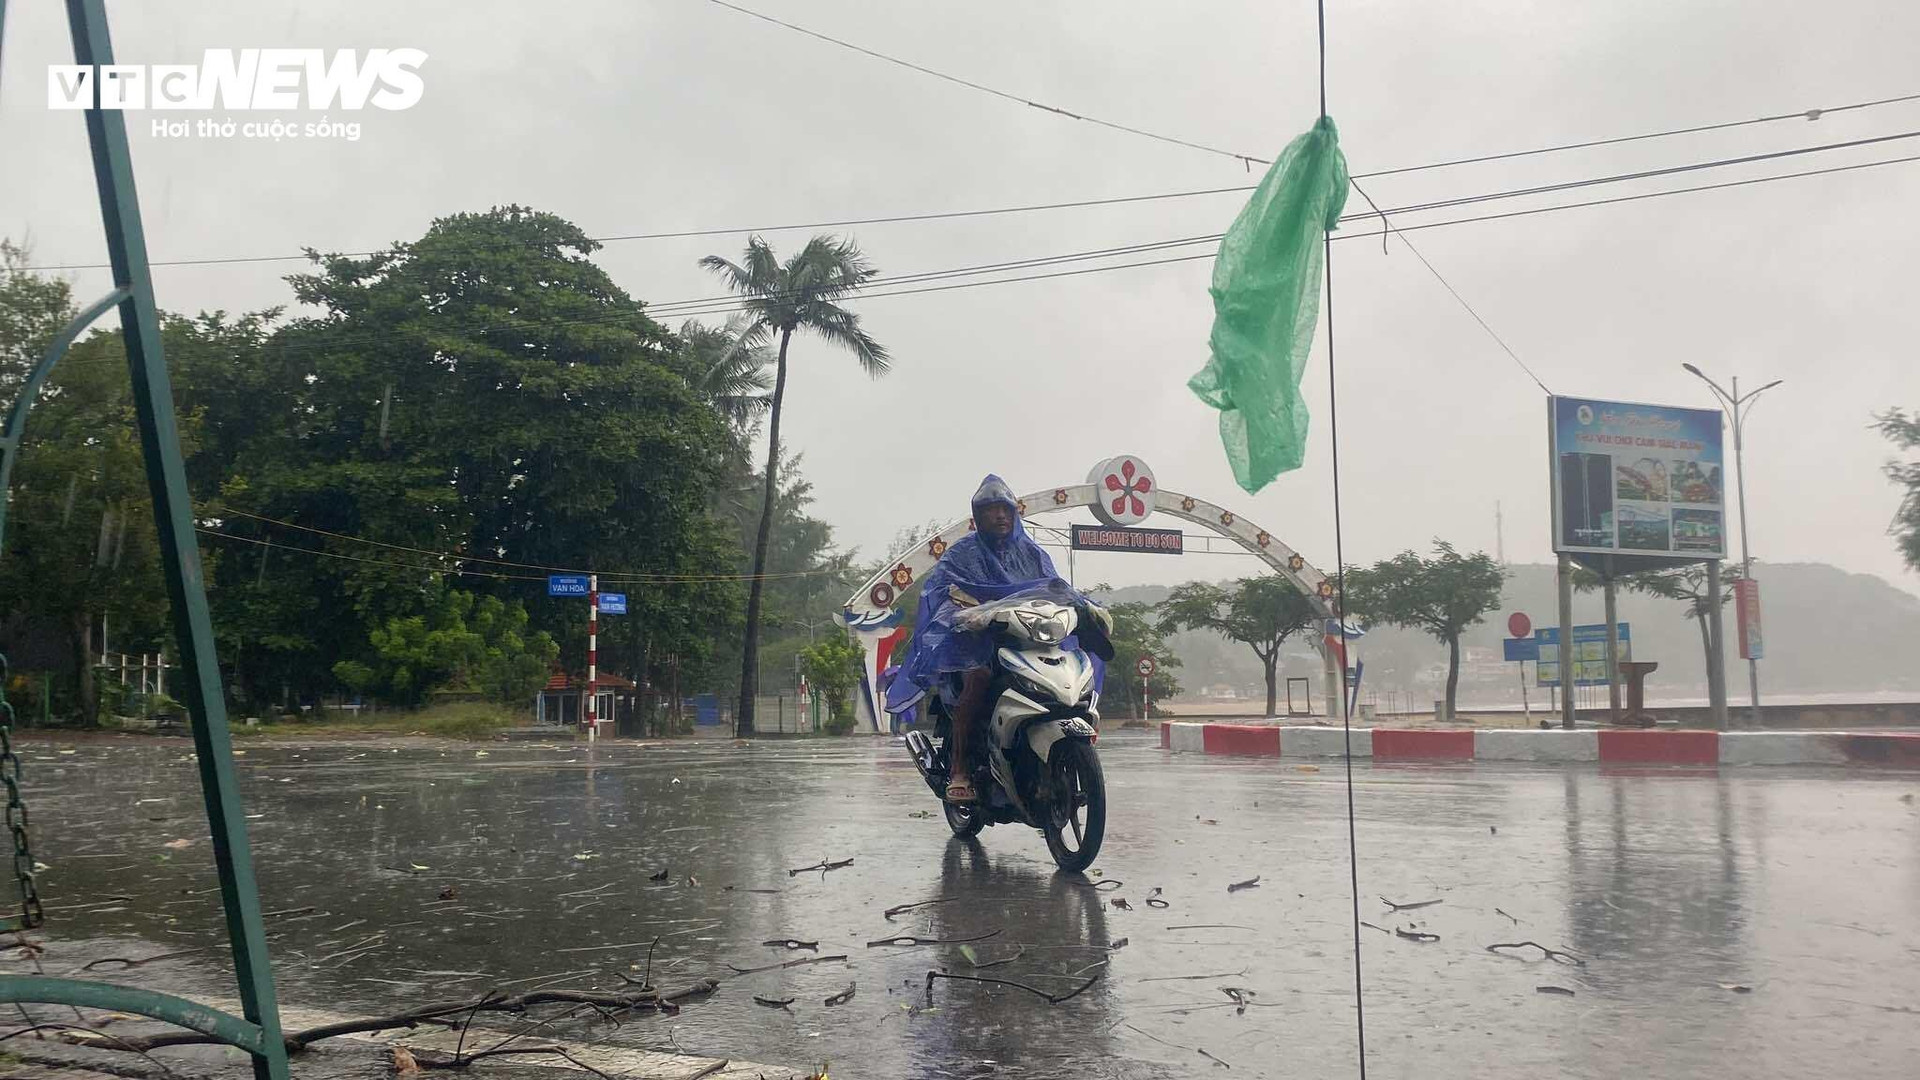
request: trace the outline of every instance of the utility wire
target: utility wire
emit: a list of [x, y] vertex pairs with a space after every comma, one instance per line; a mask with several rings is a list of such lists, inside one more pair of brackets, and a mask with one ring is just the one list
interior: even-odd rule
[[[594, 244], [839, 228], [864, 225], [959, 219], [1172, 200], [1253, 191], [1256, 185], [1231, 186], [972, 209], [913, 213], [749, 227], [714, 227], [658, 232], [616, 234], [588, 237]], [[1352, 178], [1358, 180], [1633, 142], [1699, 132], [1713, 131], [1797, 118], [1815, 119], [1828, 114], [1920, 100], [1920, 93], [1824, 108], [1732, 121], [1405, 166], [1354, 174]], [[153, 260], [149, 265], [159, 267], [234, 265], [311, 261], [308, 254], [232, 256]], [[22, 268], [41, 271], [65, 271], [109, 268], [107, 263], [30, 264]], [[362, 258], [388, 253], [391, 249], [325, 253], [324, 257]]]
[[1351, 185], [1381, 218], [1383, 225], [1383, 252], [1385, 235], [1390, 232], [1403, 244], [1454, 299], [1533, 382], [1550, 397], [1552, 393], [1538, 376], [1429, 260], [1411, 241], [1394, 228], [1389, 218], [1381, 212], [1369, 194], [1356, 182]]
[[[1920, 155], [1902, 157], [1717, 183], [1545, 206], [1507, 212], [1403, 225], [1393, 225], [1391, 230], [1396, 236], [1408, 232], [1558, 212], [1684, 194], [1740, 187], [1776, 181], [1847, 172], [1889, 165], [1920, 161]], [[942, 287], [863, 292], [847, 298], [852, 301], [1053, 278], [1191, 261], [1216, 257], [1216, 251], [1201, 254], [1091, 267], [1061, 273], [1043, 274], [950, 284]], [[675, 314], [680, 315], [711, 315], [743, 310], [738, 304]], [[1333, 236], [1334, 242], [1371, 238], [1371, 234], [1344, 233]], [[1384, 212], [1390, 214], [1398, 212], [1390, 208]]]
[[370, 564], [396, 569], [409, 569], [428, 573], [488, 578], [498, 580], [544, 580], [544, 578], [528, 575], [507, 574], [490, 571], [453, 569], [401, 562], [389, 559], [369, 558], [342, 553], [277, 543], [268, 540], [240, 535], [202, 526], [195, 526], [195, 531], [202, 535], [241, 542], [258, 546], [353, 562]]
[[[232, 516], [348, 542], [379, 548], [455, 561], [556, 573], [588, 574], [596, 572], [603, 581], [664, 584], [751, 580], [754, 575], [677, 575], [596, 571], [585, 568], [536, 564], [439, 551], [407, 545], [391, 543], [268, 517], [224, 506], [213, 506], [204, 511], [208, 516], [219, 517]], [[781, 579], [824, 575], [840, 572], [829, 569], [759, 575], [764, 579]], [[530, 580], [545, 580], [544, 575], [501, 575], [506, 577]]]
[[[1465, 217], [1392, 225], [1391, 232], [1405, 242], [1406, 233], [1718, 190], [1916, 162], [1920, 162], [1920, 155], [1906, 156], [1720, 182]], [[909, 288], [888, 288], [906, 280], [935, 281], [981, 271], [964, 268], [883, 279], [874, 286], [845, 298], [849, 302], [1068, 277], [1215, 258], [1216, 251], [1197, 254], [1099, 265], [1057, 272], [1020, 275]], [[612, 325], [638, 318], [683, 318], [735, 314], [748, 309], [738, 297], [718, 296], [704, 299], [664, 302], [646, 307], [644, 311], [625, 311], [548, 320], [506, 320], [481, 327], [475, 332], [585, 325]], [[274, 347], [281, 352], [295, 353], [389, 342], [391, 335], [370, 333], [335, 337], [322, 341], [285, 343]], [[1099, 250], [1114, 255], [1219, 241], [1219, 233], [1205, 236]], [[1036, 267], [1087, 258], [1090, 252], [1077, 253], [1018, 261], [1024, 267]], [[1402, 213], [1397, 207], [1351, 216], [1352, 221]], [[1345, 233], [1334, 235], [1333, 242], [1372, 238], [1372, 233]], [[122, 363], [122, 359], [103, 357], [94, 362], [83, 358], [65, 360], [67, 366], [92, 362]]]
[[[1373, 211], [1343, 215], [1339, 220], [1342, 224], [1384, 217], [1388, 214], [1407, 214], [1475, 204], [1747, 164], [1920, 137], [1920, 129], [1895, 134], [1666, 167], [1458, 197], [1396, 207], [1383, 211], [1362, 191]], [[1046, 257], [878, 278], [874, 288], [949, 277], [967, 276], [1007, 268], [1019, 268], [1119, 254], [1137, 253], [1160, 248], [1220, 241], [1224, 234], [1217, 233], [1172, 240]], [[686, 310], [715, 304], [732, 305], [738, 300], [729, 294], [692, 300], [656, 302], [648, 313], [657, 317], [680, 317]]]
[[1729, 121], [1529, 149], [1432, 162], [1426, 164], [1391, 168], [1356, 174], [1354, 178], [1365, 179], [1422, 171], [1521, 158], [1551, 153], [1607, 146], [1791, 120], [1817, 121], [1825, 115], [1893, 104], [1920, 101], [1920, 94], [1908, 94], [1824, 108], [1813, 108], [1801, 111], [1768, 115], [1743, 120]]
[[[1020, 105], [1153, 140], [1225, 157], [1247, 164], [1271, 164], [1271, 158], [1242, 153], [1158, 133], [1040, 103], [1015, 94], [940, 71], [760, 13], [724, 0], [707, 0], [713, 4], [863, 55]], [[1458, 158], [1355, 174], [1352, 178], [1363, 179], [1656, 139], [1792, 120], [1814, 121], [1829, 114], [1920, 100], [1920, 92], [1845, 104], [1643, 133], [1558, 144], [1545, 147]], [[1321, 114], [1325, 113], [1323, 92]]]
[[938, 79], [1021, 105], [1136, 136], [1230, 158], [1246, 163], [1268, 164], [1270, 160], [1255, 157], [1082, 114], [1038, 102], [842, 40], [723, 0], [708, 0], [713, 4], [824, 42]]

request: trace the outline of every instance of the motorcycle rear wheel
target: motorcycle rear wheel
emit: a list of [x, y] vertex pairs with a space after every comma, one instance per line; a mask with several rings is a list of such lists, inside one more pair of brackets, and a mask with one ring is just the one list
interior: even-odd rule
[[1106, 808], [1103, 772], [1094, 748], [1090, 743], [1074, 739], [1057, 742], [1052, 755], [1053, 782], [1056, 791], [1064, 793], [1053, 815], [1053, 826], [1044, 832], [1048, 846], [1057, 865], [1066, 872], [1082, 872], [1090, 866], [1097, 856], [1103, 840]]

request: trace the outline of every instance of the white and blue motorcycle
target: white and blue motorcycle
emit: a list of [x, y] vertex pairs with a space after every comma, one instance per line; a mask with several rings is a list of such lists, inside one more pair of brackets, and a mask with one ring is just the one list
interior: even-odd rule
[[1093, 863], [1103, 840], [1106, 812], [1104, 778], [1095, 748], [1098, 723], [1096, 669], [1086, 650], [1110, 659], [1111, 616], [1093, 603], [1065, 604], [1056, 595], [1037, 590], [966, 609], [955, 616], [955, 629], [989, 634], [994, 647], [985, 736], [969, 739], [971, 761], [962, 764], [979, 795], [975, 803], [964, 805], [946, 802], [954, 688], [945, 687], [925, 699], [934, 722], [932, 737], [918, 730], [907, 733], [906, 744], [921, 775], [943, 805], [948, 824], [956, 836], [969, 839], [991, 824], [1021, 823], [1041, 830], [1057, 866], [1069, 872], [1083, 871]]

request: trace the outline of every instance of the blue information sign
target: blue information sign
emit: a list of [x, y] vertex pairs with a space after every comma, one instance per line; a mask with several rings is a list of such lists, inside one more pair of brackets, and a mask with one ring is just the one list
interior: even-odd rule
[[[1574, 684], [1578, 686], [1607, 685], [1606, 644], [1606, 624], [1576, 625], [1573, 629], [1573, 646]], [[1538, 649], [1536, 673], [1538, 687], [1560, 686], [1560, 660], [1559, 631], [1556, 626], [1536, 629], [1535, 636]], [[1629, 623], [1618, 623], [1619, 659], [1623, 662], [1632, 660]]]
[[1538, 638], [1508, 638], [1503, 640], [1504, 652], [1504, 661], [1511, 662], [1538, 661], [1540, 657]]
[[556, 597], [576, 596], [581, 597], [587, 596], [589, 591], [589, 580], [586, 574], [555, 574], [548, 577], [548, 595]]
[[623, 593], [616, 593], [600, 592], [598, 603], [600, 613], [605, 614], [624, 615], [628, 613], [627, 604], [627, 596]]

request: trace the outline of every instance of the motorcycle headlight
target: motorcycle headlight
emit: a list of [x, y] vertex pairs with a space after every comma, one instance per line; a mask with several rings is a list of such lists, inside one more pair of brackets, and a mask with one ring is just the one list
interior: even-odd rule
[[1030, 638], [1042, 644], [1056, 645], [1063, 641], [1071, 630], [1065, 617], [1059, 615], [1043, 618], [1036, 615], [1023, 613], [1021, 617], [1022, 627]]

